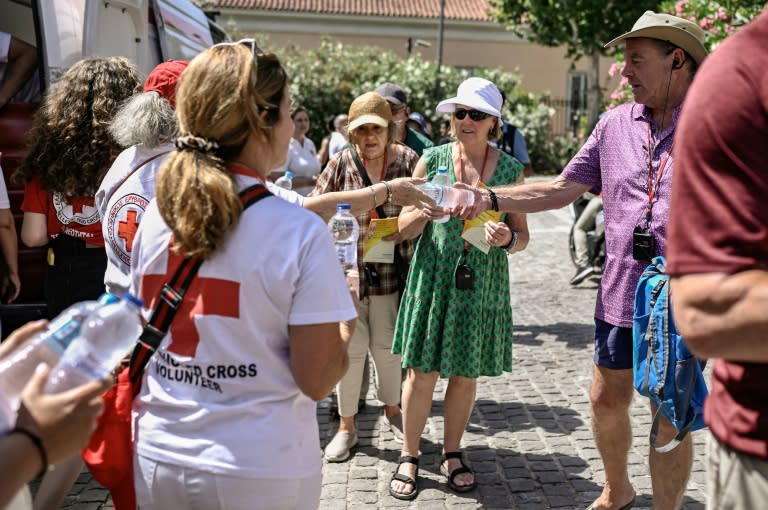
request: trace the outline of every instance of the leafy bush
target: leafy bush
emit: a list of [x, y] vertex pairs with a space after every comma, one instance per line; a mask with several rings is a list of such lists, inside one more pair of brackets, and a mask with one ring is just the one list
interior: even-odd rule
[[309, 51], [291, 47], [276, 51], [289, 72], [293, 102], [306, 108], [309, 112], [311, 120], [310, 138], [318, 142], [327, 134], [326, 125], [330, 117], [347, 111], [353, 99], [385, 82], [397, 83], [407, 91], [410, 110], [422, 112], [431, 124], [433, 133], [438, 133], [438, 125], [442, 116], [434, 111], [438, 101], [454, 95], [459, 84], [470, 76], [483, 77], [493, 82], [506, 92], [508, 100], [505, 106], [505, 116], [521, 129], [526, 139], [534, 168], [540, 173], [559, 171], [563, 165], [563, 155], [574, 142], [569, 138], [565, 141], [551, 138], [549, 122], [555, 111], [542, 104], [543, 97], [521, 91], [519, 76], [496, 69], [479, 69], [471, 73], [449, 66], [441, 67], [440, 97], [435, 97], [436, 63], [422, 59], [418, 54], [405, 59], [376, 47], [343, 45], [326, 39], [322, 41], [320, 47]]

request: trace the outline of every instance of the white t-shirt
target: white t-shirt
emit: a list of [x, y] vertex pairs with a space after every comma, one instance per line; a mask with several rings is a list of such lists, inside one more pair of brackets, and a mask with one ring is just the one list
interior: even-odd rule
[[95, 196], [95, 203], [100, 215], [108, 262], [104, 280], [107, 290], [118, 295], [124, 294], [130, 286], [130, 267], [135, 235], [147, 207], [155, 194], [155, 175], [166, 158], [174, 148], [173, 143], [166, 143], [153, 148], [148, 148], [141, 145], [131, 147], [120, 153], [105, 176]]
[[[204, 471], [249, 478], [293, 479], [316, 475], [322, 470], [315, 403], [300, 391], [290, 370], [288, 326], [338, 322], [357, 316], [325, 224], [317, 215], [275, 197], [267, 197], [247, 209], [220, 249], [202, 265], [168, 334], [146, 368], [141, 393], [133, 403], [137, 453], [156, 461], [192, 467]], [[148, 304], [168, 273], [170, 232], [153, 201], [146, 212], [135, 241], [131, 272], [132, 292], [137, 292]], [[259, 181], [251, 176], [235, 176], [241, 189]]]
[[[41, 96], [39, 76], [36, 69], [34, 74], [27, 81], [22, 87], [10, 100], [10, 102], [40, 102]], [[11, 35], [5, 32], [0, 31], [0, 83], [4, 80], [10, 66], [8, 60], [10, 49]]]
[[[3, 171], [0, 165], [0, 209], [10, 209], [10, 203], [6, 185], [5, 183]], [[0, 157], [2, 154], [0, 152]]]
[[329, 142], [329, 159], [331, 159], [335, 154], [339, 152], [349, 143], [347, 139], [340, 133], [338, 131], [334, 131], [331, 135]]
[[[320, 174], [321, 166], [317, 157], [317, 153], [315, 145], [310, 139], [305, 137], [303, 146], [294, 138], [291, 139], [289, 146], [284, 170], [289, 170], [293, 172], [295, 176], [310, 177]], [[292, 188], [298, 193], [304, 196], [308, 195], [315, 186], [303, 186]]]

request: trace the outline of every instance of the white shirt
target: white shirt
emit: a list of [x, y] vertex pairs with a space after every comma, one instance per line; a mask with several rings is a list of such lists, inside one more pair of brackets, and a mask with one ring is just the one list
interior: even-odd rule
[[329, 142], [329, 159], [331, 159], [335, 154], [339, 152], [349, 143], [347, 139], [340, 133], [338, 131], [334, 131], [331, 135]]
[[[288, 326], [337, 322], [357, 316], [325, 224], [317, 215], [275, 197], [267, 197], [246, 210], [219, 250], [202, 265], [168, 334], [146, 369], [141, 393], [133, 403], [137, 453], [150, 459], [216, 473], [249, 478], [295, 479], [320, 474], [321, 462], [315, 402], [300, 391], [290, 370]], [[153, 201], [146, 212], [135, 241], [131, 273], [133, 292], [138, 292], [148, 305], [152, 287], [158, 287], [166, 278], [170, 232]], [[240, 189], [257, 182], [256, 178], [236, 175]], [[186, 309], [191, 305], [205, 314]]]
[[0, 209], [10, 209], [10, 203], [4, 178], [4, 174], [0, 165]]
[[[317, 158], [317, 153], [315, 145], [309, 138], [305, 137], [303, 146], [294, 138], [291, 139], [288, 150], [288, 155], [286, 161], [286, 170], [292, 171], [295, 176], [307, 177], [311, 177], [319, 174], [321, 170], [320, 162]], [[315, 186], [311, 185], [310, 186], [294, 187], [293, 189], [303, 196], [308, 195]]]
[[95, 196], [95, 204], [100, 216], [108, 261], [104, 279], [106, 289], [117, 295], [122, 295], [128, 290], [130, 283], [129, 273], [135, 235], [147, 207], [155, 195], [155, 175], [174, 147], [170, 142], [150, 149], [141, 145], [131, 147], [120, 153], [105, 176]]

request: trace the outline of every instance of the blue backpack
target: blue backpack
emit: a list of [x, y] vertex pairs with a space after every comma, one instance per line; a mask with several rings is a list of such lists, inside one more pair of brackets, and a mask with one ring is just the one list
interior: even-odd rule
[[[669, 277], [664, 273], [665, 261], [663, 257], [655, 257], [640, 278], [635, 295], [633, 326], [634, 349], [633, 354], [634, 388], [642, 395], [648, 397], [657, 408], [650, 432], [650, 444], [659, 452], [667, 452], [676, 447], [688, 433], [705, 427], [703, 419], [703, 405], [708, 393], [700, 362], [690, 352], [676, 328], [672, 316], [669, 292]], [[661, 415], [679, 431], [672, 441], [662, 446], [656, 445], [659, 422]]]

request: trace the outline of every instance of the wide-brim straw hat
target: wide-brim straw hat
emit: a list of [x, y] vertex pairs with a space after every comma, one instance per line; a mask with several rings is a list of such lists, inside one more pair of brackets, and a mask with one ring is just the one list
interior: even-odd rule
[[503, 101], [501, 94], [497, 86], [491, 82], [485, 79], [477, 77], [473, 77], [466, 80], [459, 85], [456, 96], [442, 101], [437, 106], [436, 110], [440, 113], [454, 113], [457, 104], [465, 105], [476, 110], [480, 111], [499, 118], [501, 117], [501, 109]]
[[685, 50], [699, 66], [707, 55], [707, 51], [704, 45], [705, 33], [700, 26], [688, 20], [668, 14], [646, 11], [637, 21], [630, 31], [616, 38], [605, 44], [606, 48], [615, 46], [629, 38], [648, 38], [666, 41]]
[[373, 124], [383, 127], [387, 127], [392, 120], [391, 110], [388, 102], [383, 96], [375, 92], [368, 92], [358, 97], [351, 103], [348, 115], [348, 131], [352, 131], [365, 124]]

